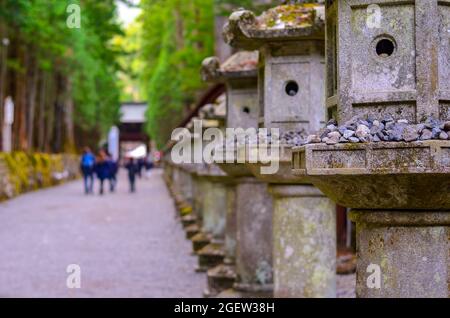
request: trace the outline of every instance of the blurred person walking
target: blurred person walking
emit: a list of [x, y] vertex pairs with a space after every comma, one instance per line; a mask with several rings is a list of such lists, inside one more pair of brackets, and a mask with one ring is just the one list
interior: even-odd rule
[[136, 191], [135, 185], [136, 177], [137, 173], [138, 175], [139, 168], [134, 158], [129, 158], [127, 163], [126, 163], [125, 167], [128, 171], [128, 176], [130, 187], [130, 192], [133, 193]]
[[114, 160], [110, 154], [107, 154], [107, 165], [109, 170], [108, 174], [108, 178], [110, 187], [110, 191], [111, 193], [115, 192], [116, 187], [117, 183], [118, 163], [115, 161]]
[[93, 193], [94, 175], [94, 171], [96, 160], [94, 155], [91, 151], [89, 147], [85, 147], [82, 156], [81, 155], [80, 168], [83, 176], [84, 182], [84, 186], [85, 194], [88, 194]]
[[100, 182], [100, 187], [99, 194], [102, 195], [104, 194], [104, 182], [105, 180], [110, 178], [111, 172], [110, 168], [110, 164], [108, 161], [108, 157], [105, 151], [103, 149], [99, 151], [99, 152], [95, 166], [95, 172]]

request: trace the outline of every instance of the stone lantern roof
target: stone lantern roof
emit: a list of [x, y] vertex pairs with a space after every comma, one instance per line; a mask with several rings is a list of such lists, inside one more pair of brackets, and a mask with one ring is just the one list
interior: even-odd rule
[[218, 97], [214, 103], [208, 104], [204, 106], [200, 109], [198, 118], [194, 118], [196, 119], [200, 119], [204, 121], [213, 120], [224, 121], [226, 114], [226, 98], [225, 94], [223, 94]]
[[259, 54], [257, 51], [242, 51], [233, 55], [229, 58], [221, 65], [219, 59], [216, 57], [208, 57], [203, 61], [201, 71], [202, 79], [206, 81], [223, 82], [230, 79], [239, 78], [250, 78], [257, 77], [257, 69]]
[[253, 50], [257, 49], [264, 43], [270, 41], [292, 41], [306, 39], [323, 39], [325, 31], [325, 10], [323, 4], [313, 3], [307, 4], [293, 4], [277, 6], [268, 10], [257, 18], [253, 12], [246, 10], [239, 10], [232, 13], [227, 24], [225, 25], [223, 35], [225, 40], [229, 45], [249, 50]]

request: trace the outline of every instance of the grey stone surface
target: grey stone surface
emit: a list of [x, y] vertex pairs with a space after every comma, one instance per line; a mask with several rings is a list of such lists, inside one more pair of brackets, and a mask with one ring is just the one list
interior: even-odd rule
[[[86, 196], [82, 193], [82, 185], [80, 181], [70, 183], [57, 187], [30, 193], [0, 204], [0, 296], [7, 297], [201, 297], [205, 281], [205, 276], [193, 272], [197, 259], [190, 255], [191, 249], [190, 242], [186, 240], [180, 224], [175, 218], [176, 212], [161, 178], [161, 171], [155, 170], [148, 180], [138, 180], [136, 194], [129, 194], [125, 174], [120, 175], [117, 193], [113, 194]], [[69, 264], [79, 264], [81, 268], [81, 289], [67, 289], [66, 284], [67, 274], [66, 269]]]
[[365, 117], [369, 115], [381, 116], [388, 115], [396, 119], [405, 119], [414, 124], [429, 116], [434, 116], [447, 121], [450, 114], [447, 94], [450, 71], [449, 57], [450, 51], [447, 45], [450, 22], [447, 1], [427, 0], [409, 3], [398, 0], [391, 1], [391, 5], [379, 5], [381, 20], [379, 27], [372, 27], [367, 21], [367, 5], [378, 2], [361, 0], [347, 1], [335, 1], [327, 7], [327, 75], [327, 105], [330, 113], [342, 123], [355, 116]]
[[352, 208], [369, 209], [404, 209], [443, 210], [450, 209], [450, 194], [447, 190], [450, 186], [450, 141], [428, 140], [430, 141], [365, 143], [355, 144], [341, 144], [330, 146], [322, 144], [312, 144], [293, 149], [293, 163], [294, 173], [304, 178], [306, 174], [313, 183], [329, 197], [340, 205]]
[[[286, 196], [274, 195], [274, 230], [273, 234], [274, 246], [274, 288], [275, 296], [284, 297], [332, 297], [336, 296], [335, 263], [336, 244], [333, 223], [334, 208], [332, 203], [321, 194], [319, 200], [316, 194], [321, 192], [314, 188], [314, 193], [301, 193], [304, 188], [313, 188], [309, 186], [297, 185], [311, 182], [306, 178], [302, 180], [293, 177], [291, 169], [291, 146], [304, 143], [307, 134], [316, 131], [325, 123], [324, 91], [324, 42], [323, 23], [320, 13], [324, 6], [311, 6], [307, 8], [302, 6], [282, 6], [271, 9], [257, 18], [249, 11], [240, 11], [233, 13], [225, 30], [225, 40], [235, 47], [259, 49], [262, 67], [259, 73], [260, 106], [262, 110], [264, 127], [280, 129], [280, 137], [279, 158], [275, 159], [280, 168], [274, 174], [264, 174], [261, 169], [265, 164], [249, 160], [258, 149], [252, 146], [239, 148], [239, 153], [248, 152], [246, 165], [258, 179], [271, 184], [271, 188], [278, 189], [277, 193], [288, 191], [291, 195]], [[340, 139], [340, 132], [328, 130], [324, 136], [329, 144], [338, 143]], [[310, 227], [330, 230], [321, 237], [313, 230], [301, 231], [303, 222]], [[311, 205], [315, 205], [315, 215], [319, 219], [308, 218]], [[288, 15], [299, 17], [293, 22], [284, 21]], [[320, 136], [314, 136], [309, 140], [321, 142]], [[314, 244], [316, 253], [306, 250]], [[285, 259], [286, 249], [290, 254], [289, 259]]]
[[[358, 255], [356, 293], [358, 297], [371, 298], [379, 297], [400, 298], [420, 298], [424, 297], [431, 298], [446, 298], [450, 296], [448, 287], [449, 269], [449, 253], [448, 240], [450, 232], [450, 211], [441, 212], [395, 211], [386, 212], [382, 211], [360, 211], [354, 210], [352, 214], [352, 219], [357, 222], [357, 251]], [[367, 281], [372, 281], [369, 277], [373, 272], [368, 273], [367, 270], [370, 264], [374, 264], [380, 267], [380, 288], [369, 288]]]
[[245, 129], [258, 126], [259, 110], [257, 96], [257, 75], [258, 51], [249, 52], [243, 51], [235, 54], [221, 65], [215, 57], [211, 57], [204, 60], [202, 64], [202, 76], [204, 80], [220, 82], [227, 84], [227, 104], [226, 119], [227, 127], [232, 128], [240, 128]]
[[[323, 94], [324, 86], [324, 42], [322, 5], [306, 8], [299, 5], [287, 9], [282, 6], [274, 8], [258, 17], [249, 11], [237, 11], [230, 16], [229, 21], [224, 30], [224, 38], [231, 45], [238, 48], [251, 49], [259, 49], [264, 67], [259, 73], [260, 101], [265, 128], [280, 128], [280, 133], [304, 129], [309, 132], [318, 130], [325, 119], [324, 98]], [[271, 28], [270, 18], [283, 20], [285, 15], [301, 13], [304, 20], [297, 25], [288, 26], [289, 23], [285, 23], [276, 28]]]
[[237, 214], [237, 245], [236, 266], [238, 277], [238, 282], [243, 289], [259, 288], [261, 286], [267, 286], [268, 290], [273, 281], [272, 256], [272, 199], [267, 190], [267, 184], [259, 182], [254, 178], [242, 178], [237, 184], [236, 198]]
[[[411, 2], [392, 0], [389, 4], [372, 1], [358, 0], [350, 1], [339, 0], [327, 2], [327, 101], [328, 114], [337, 119], [337, 125], [342, 125], [356, 116], [370, 120], [382, 118], [388, 135], [373, 130], [379, 140], [359, 140], [366, 144], [308, 145], [293, 153], [293, 168], [302, 176], [306, 173], [318, 188], [342, 205], [357, 209], [358, 271], [357, 296], [362, 297], [448, 297], [448, 218], [450, 207], [450, 164], [449, 141], [442, 140], [414, 141], [417, 140], [438, 139], [446, 124], [436, 124], [437, 119], [444, 122], [449, 120], [448, 84], [450, 76], [448, 39], [450, 20], [449, 1], [428, 0]], [[365, 287], [364, 272], [369, 263], [379, 264], [383, 271], [383, 289], [370, 289]], [[377, 4], [382, 20], [376, 28], [367, 21], [367, 6], [371, 4]], [[409, 124], [417, 124], [417, 134], [411, 130]]]
[[273, 233], [274, 243], [274, 297], [300, 297], [305, 298], [336, 297], [336, 213], [335, 204], [321, 193], [318, 189], [310, 185], [271, 185], [270, 190], [274, 197]]

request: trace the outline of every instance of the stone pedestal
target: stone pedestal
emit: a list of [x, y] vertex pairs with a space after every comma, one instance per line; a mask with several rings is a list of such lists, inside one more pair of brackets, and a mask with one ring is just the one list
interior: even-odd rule
[[[227, 187], [225, 183], [208, 180], [206, 180], [204, 186], [204, 191], [202, 195], [202, 211], [203, 215], [202, 220], [202, 231], [205, 236], [210, 239], [210, 243], [200, 248], [197, 253], [199, 260], [199, 265], [196, 271], [204, 271], [215, 266], [223, 260], [224, 256], [224, 252], [223, 248], [225, 232], [225, 223], [227, 207]], [[195, 244], [202, 240], [199, 233], [193, 240], [194, 250], [200, 246]]]
[[208, 284], [204, 294], [205, 297], [212, 297], [216, 296], [223, 291], [232, 288], [237, 276], [235, 266], [236, 244], [237, 244], [236, 237], [237, 226], [236, 193], [236, 185], [232, 183], [227, 186], [227, 200], [226, 221], [225, 230], [224, 253], [224, 257], [223, 262], [215, 267], [208, 270], [207, 275]]
[[[357, 225], [357, 251], [358, 255], [356, 292], [358, 297], [369, 298], [379, 297], [386, 298], [437, 298], [449, 298], [448, 281], [449, 277], [449, 263], [450, 210], [437, 212], [427, 211], [381, 211], [353, 210], [351, 216]], [[380, 285], [376, 286], [376, 270], [371, 269], [374, 265], [379, 268]]]
[[[419, 142], [366, 143], [354, 145], [342, 144], [332, 146], [322, 145], [308, 145], [295, 149], [293, 155], [293, 163], [294, 173], [300, 176], [308, 175], [317, 187], [339, 203], [352, 208], [352, 218], [357, 224], [357, 297], [448, 297], [449, 259], [449, 248], [450, 194], [448, 190], [450, 186], [449, 141], [425, 141]], [[380, 286], [375, 285], [378, 274]]]
[[[259, 111], [257, 93], [257, 75], [258, 53], [241, 51], [235, 54], [221, 64], [218, 58], [212, 57], [205, 59], [202, 64], [202, 78], [207, 81], [212, 81], [225, 83], [227, 91], [226, 114], [226, 124], [228, 128], [239, 128], [244, 129], [257, 127], [258, 123]], [[238, 226], [237, 223], [238, 214], [247, 213], [246, 210], [242, 210], [238, 203], [236, 196], [239, 192], [239, 187], [234, 183], [229, 185], [227, 195], [227, 209], [224, 252], [224, 258], [222, 263], [213, 268], [208, 271], [208, 286], [205, 292], [205, 296], [215, 296], [225, 290], [230, 289], [238, 276], [239, 270], [235, 267], [237, 243], [240, 243], [237, 237]], [[232, 163], [220, 164], [220, 166], [230, 177], [237, 178], [250, 175], [243, 165]], [[216, 149], [216, 154], [222, 150]], [[234, 289], [230, 293], [235, 293]], [[258, 232], [257, 236], [262, 234]]]
[[273, 232], [274, 242], [274, 296], [283, 298], [290, 297], [336, 297], [336, 221], [335, 204], [312, 185], [280, 185], [270, 185], [269, 189], [274, 198]]
[[[269, 182], [269, 190], [273, 198], [273, 242], [274, 297], [336, 297], [336, 205], [319, 190], [310, 184], [308, 178], [299, 178], [292, 174], [291, 165], [291, 147], [280, 145], [278, 162], [279, 168], [276, 174], [262, 174], [262, 169], [265, 165], [260, 162], [245, 164], [259, 180]], [[245, 150], [248, 156], [253, 152], [258, 151], [256, 147], [247, 146], [238, 149], [242, 156]]]
[[237, 243], [236, 266], [238, 276], [238, 280], [234, 286], [236, 290], [254, 295], [262, 295], [271, 296], [273, 287], [272, 252], [272, 200], [267, 190], [267, 184], [261, 182], [251, 177], [247, 178], [240, 178], [236, 187], [237, 227]]

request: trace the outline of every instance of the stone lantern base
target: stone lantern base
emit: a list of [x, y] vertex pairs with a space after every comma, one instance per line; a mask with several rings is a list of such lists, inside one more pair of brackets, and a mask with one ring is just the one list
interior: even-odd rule
[[450, 219], [450, 141], [431, 140], [420, 142], [394, 142], [328, 145], [320, 144], [312, 144], [294, 149], [293, 157], [293, 172], [301, 177], [307, 175], [318, 188], [338, 203], [352, 208], [352, 217], [357, 227], [357, 297], [448, 297], [449, 261], [449, 251], [448, 247]]
[[209, 269], [213, 268], [223, 262], [225, 257], [225, 251], [224, 253], [223, 243], [217, 243], [211, 243], [202, 248], [197, 252], [198, 260], [198, 266], [196, 269], [197, 272], [205, 272]]
[[[387, 298], [449, 298], [450, 261], [449, 252], [450, 224], [450, 211], [435, 212], [429, 211], [379, 211], [353, 210], [350, 215], [357, 226], [357, 255], [358, 253], [356, 291], [357, 297], [368, 298], [382, 297]], [[379, 269], [379, 277], [375, 275]]]
[[193, 224], [186, 227], [185, 226], [186, 237], [187, 239], [191, 239], [200, 232], [200, 226], [197, 224]]
[[191, 238], [192, 245], [194, 253], [196, 253], [209, 244], [211, 240], [210, 237], [210, 236], [203, 232], [198, 232], [197, 234], [192, 237]]
[[[269, 191], [273, 198], [273, 253], [274, 297], [293, 297], [297, 298], [308, 297], [336, 297], [336, 205], [319, 190], [313, 186], [307, 178], [300, 178], [292, 174], [292, 147], [283, 144], [279, 148], [279, 157], [277, 162], [279, 169], [273, 174], [262, 174], [262, 168], [267, 165], [259, 162], [246, 164], [258, 180], [269, 183]], [[258, 150], [254, 147], [248, 146], [246, 150], [249, 154]], [[245, 150], [240, 148], [241, 153]]]
[[[228, 201], [234, 206], [228, 210], [236, 212], [235, 216], [231, 215], [227, 222], [233, 224], [231, 232], [235, 232], [235, 237], [230, 240], [231, 250], [236, 250], [235, 267], [236, 275], [238, 282], [233, 284], [233, 288], [219, 293], [217, 297], [258, 297], [273, 296], [272, 274], [272, 201], [267, 189], [267, 184], [258, 181], [243, 163], [218, 163], [217, 165], [230, 176], [234, 178], [233, 199]], [[234, 237], [230, 232], [229, 237]]]
[[274, 244], [274, 296], [282, 298], [293, 297], [318, 298], [336, 298], [336, 205], [319, 190], [311, 185], [270, 185], [269, 188], [274, 198], [273, 232]]
[[224, 291], [232, 288], [235, 282], [237, 277], [235, 267], [233, 264], [228, 264], [224, 263], [219, 265], [207, 271], [207, 287], [204, 293], [204, 297], [215, 297], [220, 293]]
[[192, 213], [189, 214], [181, 217], [181, 221], [183, 226], [183, 228], [187, 228], [188, 226], [193, 225], [197, 223], [197, 217]]

